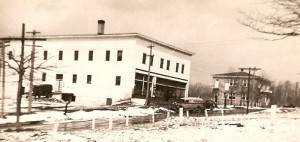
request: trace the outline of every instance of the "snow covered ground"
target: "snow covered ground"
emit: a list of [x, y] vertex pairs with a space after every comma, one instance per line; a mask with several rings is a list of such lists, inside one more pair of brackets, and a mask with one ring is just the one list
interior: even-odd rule
[[[0, 141], [8, 142], [15, 141], [44, 141], [65, 142], [69, 141], [79, 142], [108, 141], [117, 142], [122, 141], [127, 142], [142, 142], [146, 141], [169, 142], [186, 141], [213, 142], [217, 141], [228, 142], [226, 141], [235, 142], [271, 141], [278, 142], [300, 142], [299, 131], [300, 133], [300, 109], [289, 109], [277, 108], [275, 117], [272, 114], [272, 110], [268, 109], [261, 112], [251, 113], [247, 115], [221, 116], [204, 118], [206, 117], [186, 117], [182, 118], [176, 117], [171, 117], [162, 121], [157, 122], [153, 124], [142, 124], [126, 126], [122, 128], [118, 128], [111, 130], [106, 129], [86, 130], [67, 132], [39, 131], [6, 132], [1, 129], [0, 136]], [[145, 109], [137, 107], [133, 107], [123, 111], [95, 111], [87, 112], [81, 111], [70, 113], [65, 117], [62, 112], [41, 112], [29, 115], [24, 115], [21, 117], [21, 121], [26, 121], [26, 119], [45, 120], [50, 122], [67, 119], [78, 120], [82, 120], [101, 117], [110, 117], [111, 115], [124, 117], [126, 114], [134, 116], [151, 114], [159, 109]], [[12, 115], [12, 118], [0, 119], [0, 123], [6, 123], [10, 120], [14, 123], [15, 119]]]

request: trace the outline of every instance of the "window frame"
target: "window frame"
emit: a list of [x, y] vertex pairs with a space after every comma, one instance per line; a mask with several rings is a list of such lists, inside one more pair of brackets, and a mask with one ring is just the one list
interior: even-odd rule
[[72, 77], [72, 83], [77, 83], [77, 74], [73, 74]]
[[88, 55], [88, 61], [93, 61], [93, 54], [94, 54], [93, 50], [89, 50]]
[[42, 82], [45, 82], [46, 80], [46, 73], [44, 71], [42, 74]]
[[92, 75], [87, 75], [87, 84], [92, 84]]
[[46, 50], [44, 50], [43, 55], [43, 60], [47, 60], [48, 58], [48, 51]]
[[74, 61], [78, 61], [79, 59], [79, 52], [80, 51], [76, 50], [74, 52]]
[[58, 60], [63, 60], [63, 51], [61, 50], [59, 50], [59, 55]]
[[115, 84], [116, 86], [120, 86], [121, 84], [121, 76], [116, 76], [115, 80]]
[[110, 61], [110, 50], [106, 50], [105, 62], [106, 61]]
[[122, 61], [123, 59], [123, 50], [118, 50], [117, 53], [117, 61]]

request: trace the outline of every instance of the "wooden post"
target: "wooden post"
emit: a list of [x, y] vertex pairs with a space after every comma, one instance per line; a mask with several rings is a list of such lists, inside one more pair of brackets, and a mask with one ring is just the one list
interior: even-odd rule
[[208, 117], [208, 113], [206, 108], [205, 110], [205, 114], [206, 118]]
[[179, 117], [182, 118], [183, 116], [183, 108], [179, 108]]
[[93, 118], [92, 121], [92, 129], [94, 132], [95, 128], [95, 118]]
[[222, 108], [221, 111], [222, 116], [224, 116], [224, 110]]
[[167, 118], [171, 117], [170, 116], [170, 112], [168, 110], [167, 114]]
[[58, 131], [59, 123], [58, 121], [54, 123], [53, 131], [56, 132]]
[[109, 130], [112, 130], [113, 126], [113, 116], [111, 115], [109, 119]]
[[187, 117], [189, 117], [189, 110], [187, 110], [186, 113]]
[[152, 118], [152, 122], [154, 125], [155, 121], [155, 113], [153, 111]]
[[127, 112], [126, 115], [126, 126], [129, 126], [129, 117]]

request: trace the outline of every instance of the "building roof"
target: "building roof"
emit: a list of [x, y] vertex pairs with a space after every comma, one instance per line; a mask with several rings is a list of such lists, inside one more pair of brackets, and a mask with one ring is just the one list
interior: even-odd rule
[[[249, 74], [245, 72], [231, 72], [227, 73], [217, 74], [211, 75], [216, 77], [218, 76], [231, 77], [235, 76], [233, 77], [248, 77]], [[250, 76], [253, 76], [251, 73]]]
[[115, 34], [93, 34], [75, 35], [45, 35], [37, 36], [37, 38], [46, 38], [46, 40], [53, 39], [77, 39], [94, 38], [138, 38], [149, 42], [153, 44], [157, 44], [157, 45], [171, 49], [190, 56], [194, 55], [195, 53], [185, 50], [169, 44], [163, 42], [152, 38], [138, 33], [117, 33]]
[[[249, 73], [245, 72], [231, 72], [227, 73], [217, 74], [212, 75], [214, 79], [215, 78], [222, 78], [226, 79], [233, 78], [247, 78], [249, 77]], [[256, 79], [265, 81], [270, 83], [272, 82], [267, 79], [259, 76], [254, 75], [256, 76], [254, 76], [253, 74], [250, 74], [250, 78], [253, 79], [253, 77]]]

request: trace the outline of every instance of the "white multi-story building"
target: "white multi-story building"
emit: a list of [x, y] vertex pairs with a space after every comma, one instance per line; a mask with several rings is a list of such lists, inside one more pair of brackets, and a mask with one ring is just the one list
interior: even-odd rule
[[[98, 104], [106, 104], [108, 100], [112, 100], [112, 103], [124, 99], [128, 99], [134, 97], [145, 98], [147, 81], [148, 67], [150, 59], [150, 45], [154, 46], [152, 49], [153, 60], [150, 71], [150, 88], [152, 97], [164, 97], [168, 95], [171, 97], [183, 97], [187, 95], [189, 82], [191, 59], [193, 53], [137, 33], [111, 34], [104, 34], [104, 21], [98, 20], [98, 34], [90, 35], [65, 35], [39, 36], [39, 38], [46, 38], [46, 41], [37, 41], [37, 44], [43, 47], [36, 47], [37, 53], [35, 61], [36, 66], [44, 61], [44, 66], [56, 66], [47, 70], [36, 71], [34, 75], [35, 80], [33, 84], [51, 84], [54, 92], [74, 93], [76, 97], [76, 103], [93, 105]], [[11, 77], [7, 80], [7, 94], [16, 95], [16, 77]], [[20, 41], [13, 41], [10, 47], [6, 47], [6, 52], [17, 56], [20, 48]], [[29, 82], [24, 82], [25, 92], [29, 90]], [[30, 55], [31, 47], [26, 47], [26, 55]], [[31, 44], [32, 41], [26, 41], [26, 44]], [[14, 86], [8, 84], [15, 84], [15, 88]]]

